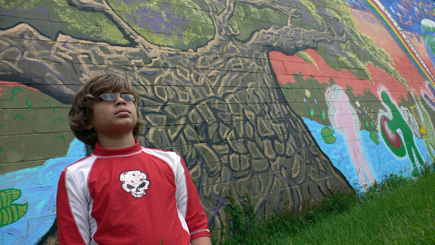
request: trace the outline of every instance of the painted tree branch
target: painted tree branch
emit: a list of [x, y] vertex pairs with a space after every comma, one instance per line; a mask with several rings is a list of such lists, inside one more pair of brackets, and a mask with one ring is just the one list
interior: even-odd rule
[[204, 1], [209, 7], [209, 15], [212, 20], [213, 23], [215, 28], [215, 35], [214, 39], [217, 40], [221, 40], [225, 38], [229, 38], [237, 35], [241, 32], [239, 31], [234, 31], [231, 25], [228, 24], [228, 20], [230, 19], [234, 12], [234, 8], [235, 4], [234, 0], [226, 0], [226, 7], [222, 13], [218, 15], [217, 12], [216, 6], [209, 0], [204, 0]]
[[101, 0], [101, 3], [91, 0], [68, 0], [70, 4], [82, 10], [90, 10], [100, 12], [104, 14], [112, 20], [114, 24], [118, 26], [119, 31], [124, 34], [125, 38], [130, 41], [132, 46], [138, 46], [148, 53], [150, 53], [158, 47], [150, 43], [141, 35], [138, 33], [115, 12], [107, 2], [106, 0]]
[[240, 3], [244, 3], [249, 4], [261, 9], [265, 8], [269, 8], [277, 10], [283, 13], [288, 16], [288, 21], [287, 25], [291, 27], [291, 19], [295, 17], [300, 17], [298, 16], [300, 15], [296, 14], [297, 8], [292, 7], [288, 5], [281, 4], [274, 1], [266, 0], [241, 0], [237, 2]]

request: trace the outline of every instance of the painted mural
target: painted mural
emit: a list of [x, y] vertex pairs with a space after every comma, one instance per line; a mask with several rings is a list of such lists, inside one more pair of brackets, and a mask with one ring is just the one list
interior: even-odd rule
[[335, 188], [353, 188], [361, 192], [391, 173], [399, 173], [410, 178], [419, 177], [423, 165], [433, 163], [435, 147], [434, 125], [435, 115], [435, 34], [435, 5], [432, 1], [342, 0], [290, 0], [272, 1], [250, 0], [121, 1], [109, 0], [60, 0], [0, 1], [0, 157], [0, 244], [44, 243], [56, 236], [55, 199], [58, 178], [62, 169], [88, 153], [84, 144], [74, 138], [69, 131], [67, 115], [73, 94], [89, 76], [103, 71], [124, 75], [140, 93], [140, 117], [146, 123], [138, 141], [144, 146], [176, 151], [182, 155], [192, 176], [215, 236], [220, 239], [220, 229], [227, 225], [225, 207], [230, 192], [241, 198], [248, 193], [252, 198], [257, 212], [262, 215], [288, 210], [297, 211], [303, 201], [322, 198]]

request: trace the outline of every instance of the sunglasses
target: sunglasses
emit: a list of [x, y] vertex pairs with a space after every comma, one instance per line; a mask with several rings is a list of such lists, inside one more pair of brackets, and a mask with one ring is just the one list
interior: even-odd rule
[[[117, 93], [113, 93], [107, 92], [109, 93], [104, 93], [97, 97], [97, 98], [101, 98], [104, 101], [113, 102], [111, 101], [116, 101], [118, 97], [118, 95]], [[120, 97], [127, 102], [135, 102], [136, 98], [134, 95], [126, 93], [122, 93], [121, 92]]]

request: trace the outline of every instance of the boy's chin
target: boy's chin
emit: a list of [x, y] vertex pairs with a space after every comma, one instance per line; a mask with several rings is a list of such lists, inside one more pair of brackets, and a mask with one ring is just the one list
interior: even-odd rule
[[104, 130], [106, 135], [111, 135], [109, 134], [117, 135], [133, 133], [133, 130], [135, 125], [131, 124], [123, 124], [119, 125], [115, 125], [112, 127], [108, 128], [105, 130]]

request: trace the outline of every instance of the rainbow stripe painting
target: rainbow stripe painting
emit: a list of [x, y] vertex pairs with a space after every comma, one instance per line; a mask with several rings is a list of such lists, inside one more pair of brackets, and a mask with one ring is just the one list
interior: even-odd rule
[[385, 24], [391, 32], [400, 45], [411, 59], [418, 69], [426, 78], [431, 84], [435, 86], [435, 78], [412, 44], [409, 40], [404, 32], [400, 27], [393, 17], [379, 0], [364, 0], [374, 13], [380, 17], [380, 18]]

